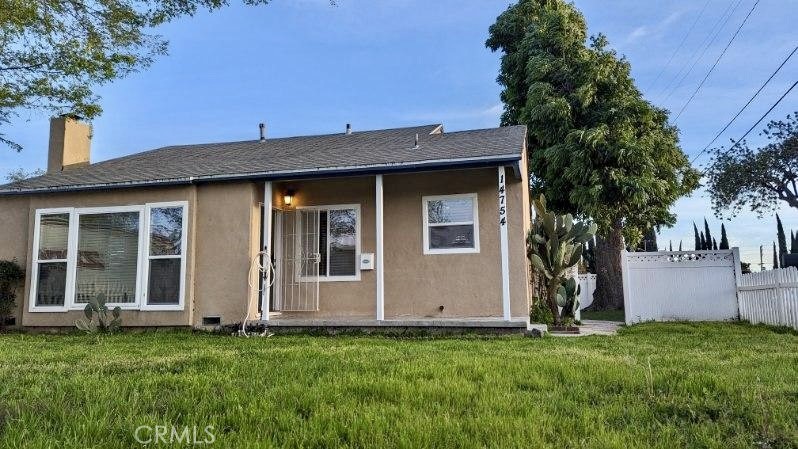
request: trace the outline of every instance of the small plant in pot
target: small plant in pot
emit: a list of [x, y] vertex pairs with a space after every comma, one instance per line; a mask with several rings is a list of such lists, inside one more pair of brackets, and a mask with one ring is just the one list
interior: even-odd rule
[[571, 214], [559, 215], [546, 209], [546, 199], [542, 194], [534, 203], [536, 217], [527, 239], [527, 254], [535, 270], [542, 276], [546, 292], [546, 302], [554, 318], [554, 325], [551, 331], [579, 331], [572, 326], [575, 309], [578, 305], [579, 288], [575, 280], [569, 276], [572, 267], [579, 263], [583, 249], [583, 245], [595, 235], [597, 227], [594, 223], [584, 222], [575, 222]]

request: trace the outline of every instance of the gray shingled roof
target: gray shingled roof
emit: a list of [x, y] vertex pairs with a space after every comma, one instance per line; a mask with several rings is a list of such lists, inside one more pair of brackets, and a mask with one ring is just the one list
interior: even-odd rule
[[[399, 170], [429, 170], [471, 165], [509, 163], [520, 159], [524, 146], [525, 128], [520, 126], [442, 133], [440, 125], [423, 126], [325, 135], [293, 137], [237, 142], [170, 146], [97, 163], [59, 173], [49, 174], [15, 183], [0, 186], [0, 194], [29, 193], [40, 191], [79, 190], [98, 188], [110, 188], [157, 184], [179, 184], [237, 179], [285, 179], [290, 177], [328, 176], [332, 174], [389, 172]], [[418, 148], [413, 148], [416, 134], [420, 137]]]

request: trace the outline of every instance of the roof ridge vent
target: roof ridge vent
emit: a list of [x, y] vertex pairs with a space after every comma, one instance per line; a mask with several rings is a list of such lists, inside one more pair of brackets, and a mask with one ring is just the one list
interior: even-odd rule
[[414, 141], [414, 145], [413, 149], [419, 149], [419, 134], [417, 133], [416, 132]]
[[351, 135], [352, 133], [352, 128], [350, 123], [347, 123], [346, 126], [345, 134], [347, 135]]

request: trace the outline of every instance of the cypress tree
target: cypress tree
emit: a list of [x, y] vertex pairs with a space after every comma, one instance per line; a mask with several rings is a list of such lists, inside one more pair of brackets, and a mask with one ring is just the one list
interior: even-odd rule
[[658, 251], [657, 235], [655, 227], [651, 227], [646, 234], [646, 238], [648, 241], [647, 247], [647, 251]]
[[711, 249], [715, 250], [718, 250], [718, 245], [716, 240], [713, 236], [712, 240], [712, 244], [713, 248]]
[[703, 231], [700, 234], [700, 249], [702, 250], [706, 250], [707, 248], [707, 242], [704, 234]]
[[713, 240], [706, 218], [704, 220], [704, 233], [705, 237], [706, 247], [705, 249], [710, 250], [712, 249], [711, 245]]
[[693, 221], [694, 229], [695, 249], [697, 251], [702, 249], [699, 232], [695, 223]]
[[773, 242], [773, 269], [775, 269], [779, 268], [779, 263], [776, 244], [777, 243]]
[[798, 253], [798, 240], [796, 240], [796, 236], [794, 232], [794, 231], [791, 230], [791, 244], [790, 253], [793, 254]]
[[719, 249], [723, 250], [724, 249], [729, 249], [729, 242], [727, 236], [726, 230], [724, 225], [722, 222], [721, 227], [721, 240], [719, 245]]
[[680, 239], [678, 250], [679, 251], [681, 252], [682, 250], [682, 242]]
[[778, 214], [776, 214], [777, 228], [778, 248], [779, 252], [778, 259], [780, 263], [783, 263], [783, 257], [787, 252], [786, 237], [782, 223]]
[[673, 247], [672, 242], [673, 241], [669, 240], [669, 251], [672, 252], [673, 252]]

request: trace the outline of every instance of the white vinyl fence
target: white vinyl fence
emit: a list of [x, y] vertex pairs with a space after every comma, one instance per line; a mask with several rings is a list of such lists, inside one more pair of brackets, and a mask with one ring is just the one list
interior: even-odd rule
[[625, 320], [627, 324], [651, 320], [660, 321], [677, 320], [700, 321], [716, 321], [738, 319], [737, 280], [740, 276], [739, 249], [728, 250], [680, 252], [622, 252], [622, 261], [624, 292]]
[[798, 270], [794, 266], [789, 268], [743, 274], [738, 284], [738, 294], [740, 318], [749, 321], [754, 324], [762, 323], [772, 325], [790, 326], [798, 330]]
[[579, 303], [579, 308], [584, 309], [592, 304], [593, 300], [593, 296], [596, 286], [596, 274], [578, 274], [578, 281], [580, 286]]

